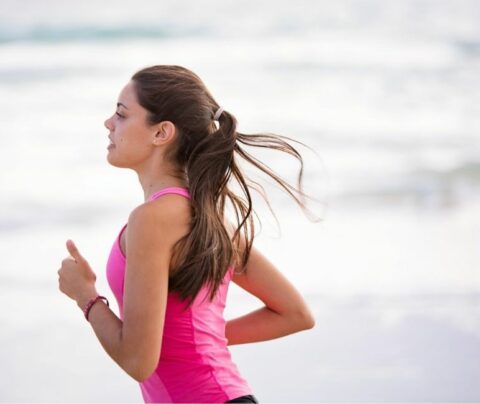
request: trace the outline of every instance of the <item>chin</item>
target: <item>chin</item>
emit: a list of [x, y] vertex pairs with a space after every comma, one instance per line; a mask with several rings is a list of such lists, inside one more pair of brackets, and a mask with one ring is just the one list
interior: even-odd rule
[[112, 166], [119, 168], [123, 168], [132, 169], [132, 168], [131, 164], [128, 164], [128, 162], [124, 160], [122, 161], [121, 159], [117, 159], [112, 152], [113, 151], [109, 151], [106, 157], [108, 163]]
[[106, 155], [107, 162], [111, 165], [115, 167], [121, 168], [123, 166], [119, 164], [119, 163], [116, 158], [112, 156], [112, 151], [109, 150], [107, 156]]

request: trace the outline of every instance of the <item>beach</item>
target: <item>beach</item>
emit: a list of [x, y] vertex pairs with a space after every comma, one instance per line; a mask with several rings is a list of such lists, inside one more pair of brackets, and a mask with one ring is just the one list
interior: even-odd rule
[[[0, 108], [2, 115], [0, 174], [0, 321], [0, 402], [142, 402], [139, 386], [106, 354], [76, 303], [59, 291], [57, 272], [67, 254], [64, 241], [72, 238], [97, 275], [97, 289], [119, 313], [104, 272], [110, 248], [132, 209], [145, 201], [135, 173], [110, 166], [107, 161], [108, 130], [102, 124], [114, 111], [120, 90], [136, 70], [152, 64], [180, 64], [197, 72], [222, 106], [237, 117], [241, 133], [273, 132], [307, 143], [317, 154], [297, 144], [305, 159], [304, 190], [316, 199], [307, 204], [320, 221], [311, 222], [298, 206], [271, 182], [264, 183], [281, 228], [257, 194], [253, 199], [263, 226], [257, 226], [255, 244], [288, 278], [304, 296], [316, 318], [315, 328], [272, 341], [229, 347], [232, 356], [260, 402], [480, 402], [480, 148], [480, 95], [477, 88], [480, 69], [480, 4], [475, 1], [403, 1], [273, 2], [229, 4], [207, 0], [187, 7], [186, 1], [139, 1], [138, 8], [114, 2], [85, 3], [73, 14], [63, 2], [50, 0], [40, 3], [26, 1], [0, 3]], [[263, 303], [231, 283], [224, 315], [228, 320], [260, 307]], [[275, 151], [249, 150], [294, 184], [300, 167], [292, 158]]]

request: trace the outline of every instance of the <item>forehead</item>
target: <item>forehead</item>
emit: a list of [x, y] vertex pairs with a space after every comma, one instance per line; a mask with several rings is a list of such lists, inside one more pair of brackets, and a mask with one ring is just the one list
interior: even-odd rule
[[136, 95], [135, 91], [134, 90], [134, 86], [132, 81], [129, 81], [122, 89], [119, 95], [118, 101], [124, 104], [130, 109], [130, 106], [137, 104]]

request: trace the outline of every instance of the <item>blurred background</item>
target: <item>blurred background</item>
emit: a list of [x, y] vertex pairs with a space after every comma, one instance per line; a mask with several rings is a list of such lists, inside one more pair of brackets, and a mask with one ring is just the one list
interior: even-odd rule
[[[316, 316], [316, 328], [269, 342], [229, 347], [235, 360], [260, 402], [341, 402], [480, 401], [480, 84], [480, 1], [454, 0], [221, 1], [149, 0], [92, 2], [0, 0], [0, 208], [0, 401], [5, 402], [142, 402], [139, 386], [106, 354], [75, 302], [59, 291], [57, 271], [66, 255], [65, 240], [72, 238], [97, 274], [97, 290], [108, 297], [118, 316], [118, 307], [105, 279], [105, 267], [110, 248], [132, 209], [143, 202], [143, 193], [135, 173], [110, 166], [106, 160], [109, 131], [102, 124], [114, 111], [119, 92], [136, 70], [154, 64], [180, 64], [198, 73], [219, 103], [238, 118], [240, 131], [248, 133], [269, 132], [285, 135], [309, 145], [316, 153], [299, 146], [305, 158], [305, 191], [317, 199], [308, 206], [322, 221], [312, 223], [292, 200], [265, 181], [280, 227], [258, 197], [258, 212], [263, 224], [255, 243], [302, 293]], [[231, 283], [225, 314], [227, 320], [260, 307], [262, 303]], [[292, 182], [300, 167], [289, 156], [251, 150]]]

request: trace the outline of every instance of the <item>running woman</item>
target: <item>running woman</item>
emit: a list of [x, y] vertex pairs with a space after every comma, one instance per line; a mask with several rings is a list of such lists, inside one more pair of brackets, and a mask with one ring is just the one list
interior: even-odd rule
[[[119, 307], [119, 317], [112, 310], [107, 299], [98, 293], [95, 285], [96, 275], [71, 239], [66, 242], [68, 253], [58, 272], [60, 291], [76, 301], [107, 354], [129, 375], [138, 382], [145, 402], [193, 402], [197, 403], [258, 402], [254, 392], [233, 361], [228, 346], [270, 340], [312, 328], [315, 323], [312, 313], [298, 290], [253, 244], [254, 234], [253, 209], [250, 191], [254, 189], [267, 197], [240, 169], [239, 158], [253, 165], [275, 180], [305, 210], [302, 187], [303, 158], [285, 139], [293, 139], [273, 134], [245, 134], [238, 132], [236, 118], [218, 104], [199, 77], [184, 67], [173, 65], [156, 65], [141, 69], [133, 75], [120, 92], [115, 113], [104, 122], [110, 140], [107, 159], [112, 166], [131, 169], [137, 173], [144, 195], [144, 202], [132, 210], [113, 243], [107, 263], [106, 276]], [[297, 187], [292, 187], [241, 145], [275, 149], [295, 157], [301, 164]], [[226, 322], [223, 314], [230, 280], [262, 301], [264, 307]], [[233, 223], [226, 218], [227, 203], [231, 203], [236, 219]], [[233, 192], [230, 185], [235, 180], [244, 197]]]

